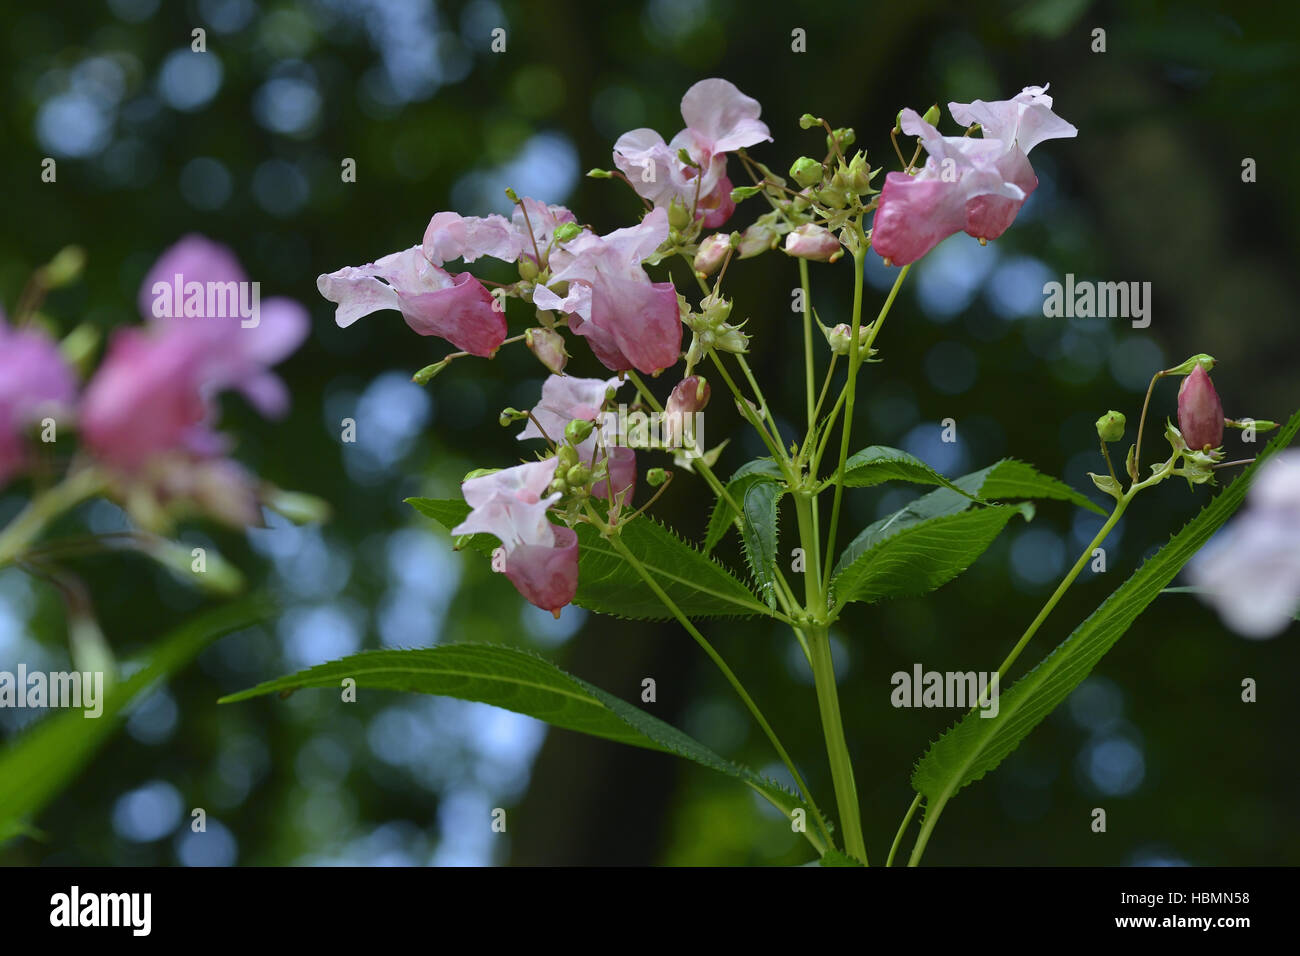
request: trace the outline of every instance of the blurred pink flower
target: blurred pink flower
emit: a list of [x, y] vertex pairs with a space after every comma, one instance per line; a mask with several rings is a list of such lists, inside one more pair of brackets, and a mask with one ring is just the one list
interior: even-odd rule
[[586, 231], [551, 254], [552, 283], [568, 282], [564, 298], [540, 284], [534, 291], [534, 304], [540, 309], [553, 309], [570, 314], [569, 328], [587, 339], [597, 358], [613, 372], [634, 369], [651, 375], [676, 363], [680, 355], [682, 330], [676, 290], [671, 282], [653, 283], [640, 265], [668, 238], [667, 212], [661, 208], [649, 212], [639, 225], [617, 230], [603, 237]]
[[1195, 557], [1188, 567], [1190, 582], [1202, 591], [1203, 599], [1216, 608], [1226, 625], [1245, 637], [1266, 638], [1276, 636], [1290, 625], [1300, 607], [1300, 449], [1279, 452], [1261, 468], [1248, 495], [1246, 509], [1217, 534]]
[[0, 487], [22, 470], [29, 461], [23, 432], [46, 416], [57, 418], [71, 411], [76, 395], [76, 382], [72, 371], [64, 361], [56, 344], [43, 333], [34, 329], [11, 329], [0, 311]]
[[873, 224], [872, 249], [897, 266], [914, 262], [947, 237], [962, 230], [979, 239], [996, 239], [1010, 226], [1024, 202], [1037, 186], [1037, 178], [1026, 156], [1035, 145], [1047, 139], [1077, 136], [1077, 129], [1054, 114], [1045, 87], [1027, 87], [1010, 101], [949, 103], [949, 111], [961, 125], [982, 124], [982, 137], [943, 136], [912, 109], [903, 109], [901, 128], [906, 134], [919, 137], [928, 154], [924, 168], [914, 176], [894, 171], [887, 175]]
[[[772, 139], [766, 125], [758, 119], [762, 106], [728, 81], [714, 78], [695, 83], [682, 98], [681, 111], [686, 126], [667, 144], [655, 130], [640, 128], [621, 135], [614, 147], [614, 161], [640, 196], [651, 201], [658, 208], [666, 208], [677, 198], [688, 211], [695, 207], [697, 216], [703, 216], [705, 228], [716, 228], [726, 222], [735, 208], [730, 196], [732, 186], [726, 175], [726, 153]], [[684, 163], [678, 155], [683, 148], [696, 166]]]
[[556, 614], [574, 598], [578, 577], [578, 555], [577, 536], [571, 528], [552, 524], [547, 517], [547, 509], [559, 499], [559, 494], [545, 496], [556, 470], [557, 458], [517, 466], [468, 480], [462, 484], [462, 492], [472, 511], [463, 522], [451, 530], [456, 535], [487, 533], [499, 539], [505, 555], [505, 574], [523, 596], [533, 604]]

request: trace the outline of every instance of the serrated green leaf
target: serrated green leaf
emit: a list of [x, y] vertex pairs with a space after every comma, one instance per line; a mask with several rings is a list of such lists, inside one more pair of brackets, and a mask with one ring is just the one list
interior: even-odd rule
[[[731, 499], [739, 506], [743, 507], [744, 497], [751, 485], [761, 482], [780, 482], [784, 481], [779, 465], [769, 457], [751, 461], [738, 468], [724, 487]], [[717, 500], [712, 510], [704, 544], [705, 553], [711, 552], [735, 521], [736, 516], [724, 500]]]
[[[642, 516], [621, 527], [620, 540], [646, 568], [658, 584], [688, 618], [767, 615], [771, 612], [746, 586], [723, 566], [650, 517]], [[579, 540], [579, 584], [574, 603], [590, 610], [628, 619], [665, 620], [673, 617], [658, 597], [594, 526], [582, 523], [576, 527]]]
[[231, 703], [262, 695], [313, 687], [338, 689], [346, 677], [355, 681], [358, 688], [426, 693], [485, 703], [539, 719], [551, 725], [642, 748], [674, 754], [744, 782], [790, 818], [798, 808], [806, 813], [808, 839], [822, 852], [826, 848], [813, 823], [812, 810], [778, 784], [729, 761], [676, 728], [617, 697], [562, 670], [540, 656], [514, 648], [483, 644], [452, 644], [426, 649], [370, 651], [301, 671], [222, 698], [219, 703]]
[[753, 576], [767, 605], [774, 608], [776, 601], [776, 561], [778, 537], [779, 502], [784, 490], [778, 483], [767, 481], [751, 483], [746, 491], [743, 503], [742, 545]]
[[873, 445], [863, 449], [851, 456], [845, 463], [844, 481], [845, 487], [870, 487], [889, 481], [899, 480], [917, 484], [944, 486], [962, 492], [961, 488], [920, 459], [904, 451], [886, 446]]
[[[722, 565], [694, 548], [655, 520], [642, 515], [621, 528], [622, 541], [653, 575], [657, 583], [689, 618], [765, 615], [770, 611], [749, 588]], [[587, 609], [628, 619], [667, 620], [673, 616], [649, 587], [593, 525], [580, 523], [575, 529], [579, 542], [579, 583], [574, 603]], [[414, 498], [406, 500], [417, 510], [440, 523], [449, 530], [463, 521], [470, 508], [461, 500]], [[465, 546], [489, 557], [500, 543], [493, 535], [475, 534], [467, 538]]]
[[200, 614], [160, 639], [139, 659], [140, 666], [127, 677], [104, 688], [102, 714], [96, 718], [87, 718], [81, 709], [58, 711], [43, 719], [22, 734], [0, 754], [0, 842], [24, 833], [31, 833], [30, 821], [67, 786], [120, 725], [125, 709], [157, 684], [187, 664], [196, 654], [216, 638], [258, 622], [273, 613], [273, 606], [263, 597], [254, 597]]
[[1062, 481], [1040, 473], [1030, 465], [1016, 459], [1004, 459], [992, 467], [982, 484], [978, 493], [983, 499], [994, 500], [1027, 498], [1065, 500], [1105, 517], [1109, 513], [1081, 493]]
[[1191, 558], [1240, 506], [1258, 469], [1267, 458], [1291, 441], [1300, 425], [1299, 411], [1249, 468], [1216, 497], [1100, 605], [1074, 632], [1039, 664], [1000, 696], [997, 717], [985, 718], [977, 712], [969, 713], [936, 741], [918, 763], [912, 778], [913, 787], [926, 798], [927, 812], [943, 806], [959, 790], [995, 769], [1008, 754], [1081, 683], [1148, 605], [1162, 592]]
[[851, 601], [874, 602], [885, 598], [915, 596], [926, 593], [947, 583], [964, 571], [985, 551], [1013, 516], [1021, 512], [1019, 508], [994, 504], [912, 523], [898, 531], [884, 530], [881, 539], [864, 542], [857, 557], [835, 572], [831, 584], [837, 607]]

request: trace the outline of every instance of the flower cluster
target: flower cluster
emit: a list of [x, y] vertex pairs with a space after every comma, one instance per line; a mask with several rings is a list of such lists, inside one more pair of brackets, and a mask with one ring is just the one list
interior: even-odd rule
[[[636, 457], [599, 423], [601, 411], [630, 372], [657, 375], [685, 358], [685, 369], [664, 410], [670, 422], [700, 410], [710, 389], [695, 367], [725, 352], [744, 356], [750, 340], [720, 288], [729, 260], [750, 258], [780, 247], [791, 257], [830, 263], [870, 242], [896, 263], [912, 262], [947, 235], [963, 229], [983, 239], [1000, 236], [1037, 182], [1025, 156], [1040, 140], [1076, 133], [1054, 115], [1045, 91], [1031, 87], [1008, 102], [952, 104], [958, 121], [983, 126], [983, 137], [942, 137], [929, 120], [904, 110], [900, 125], [931, 153], [925, 167], [888, 175], [883, 193], [871, 185], [876, 175], [862, 150], [848, 154], [857, 134], [806, 114], [799, 125], [826, 129], [825, 158], [800, 157], [789, 170], [793, 185], [747, 154], [748, 147], [773, 140], [757, 102], [723, 79], [705, 79], [689, 88], [680, 102], [684, 128], [667, 141], [654, 129], [633, 129], [613, 145], [614, 171], [592, 170], [592, 177], [622, 179], [646, 207], [639, 223], [601, 235], [564, 207], [505, 191], [514, 204], [512, 215], [465, 216], [446, 210], [431, 216], [419, 245], [318, 277], [318, 290], [336, 305], [335, 321], [342, 328], [375, 311], [397, 310], [415, 333], [443, 339], [459, 350], [414, 375], [422, 385], [460, 356], [493, 357], [501, 346], [522, 340], [550, 372], [537, 407], [526, 413], [507, 409], [502, 421], [529, 419], [519, 438], [547, 442], [544, 458], [501, 471], [471, 472], [462, 489], [471, 512], [456, 534], [488, 533], [500, 540], [505, 574], [530, 602], [554, 612], [572, 599], [577, 586], [577, 540], [571, 531], [597, 502], [614, 520], [636, 491]], [[647, 271], [672, 256], [689, 262], [704, 294], [694, 306], [669, 281], [655, 281]], [[566, 378], [566, 331], [585, 341], [595, 359], [616, 378]], [[449, 270], [449, 262], [471, 264], [484, 257], [515, 265], [518, 279], [504, 284]], [[770, 208], [740, 233], [714, 232], [731, 220], [740, 201], [762, 193]], [[520, 334], [510, 338], [506, 308], [511, 302], [536, 316]], [[833, 352], [850, 353], [850, 326], [821, 327]], [[754, 184], [734, 189], [727, 164], [737, 157]], [[875, 236], [868, 241], [862, 224], [875, 209]], [[695, 459], [683, 455], [675, 460], [693, 471]], [[693, 336], [683, 351], [683, 328]], [[859, 342], [874, 338], [864, 326]]]
[[72, 366], [61, 356], [58, 346], [38, 328], [8, 329], [0, 319], [0, 484], [30, 464], [30, 453], [23, 436], [34, 421], [52, 413], [58, 421], [76, 424], [88, 459], [105, 474], [111, 493], [146, 527], [165, 526], [174, 512], [196, 509], [238, 527], [260, 522], [259, 489], [256, 479], [228, 457], [230, 442], [213, 428], [218, 415], [217, 395], [235, 389], [266, 417], [279, 417], [287, 410], [289, 397], [284, 383], [270, 369], [298, 349], [310, 327], [305, 307], [284, 297], [261, 302], [259, 294], [242, 293], [257, 313], [243, 316], [237, 306], [242, 292], [249, 287], [249, 279], [231, 250], [199, 235], [188, 235], [165, 252], [146, 276], [139, 293], [139, 307], [146, 325], [121, 328], [114, 333], [102, 362], [79, 395]]

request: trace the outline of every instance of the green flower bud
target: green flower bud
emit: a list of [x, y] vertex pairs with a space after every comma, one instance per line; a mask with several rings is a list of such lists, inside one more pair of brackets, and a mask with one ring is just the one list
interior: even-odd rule
[[584, 228], [575, 222], [565, 222], [556, 227], [553, 234], [554, 240], [558, 243], [566, 242], [580, 235]]
[[579, 444], [586, 440], [592, 433], [593, 425], [591, 421], [575, 419], [567, 423], [565, 427], [565, 437], [566, 441], [573, 445]]
[[691, 218], [689, 210], [688, 211], [679, 197], [674, 197], [669, 207], [668, 216], [669, 223], [672, 228], [680, 230], [688, 228], [691, 224]]
[[499, 424], [503, 427], [507, 427], [513, 422], [526, 419], [528, 416], [526, 412], [522, 412], [511, 407], [502, 410], [499, 417]]
[[923, 116], [923, 120], [932, 126], [937, 126], [941, 115], [939, 106], [936, 104], [928, 109]]
[[412, 381], [416, 384], [421, 385], [425, 385], [449, 365], [448, 359], [443, 361], [426, 366], [415, 373], [412, 377]]
[[1111, 410], [1097, 420], [1096, 427], [1099, 438], [1104, 442], [1109, 443], [1119, 441], [1123, 437], [1126, 424], [1126, 418], [1122, 413]]
[[804, 113], [799, 120], [799, 124], [802, 129], [808, 129], [814, 126], [822, 125], [823, 120], [810, 113]]
[[579, 464], [569, 468], [565, 475], [565, 480], [570, 487], [575, 488], [580, 488], [586, 486], [592, 480], [592, 472], [585, 465]]
[[733, 202], [738, 203], [746, 199], [754, 196], [762, 191], [762, 187], [756, 186], [735, 187], [731, 192], [730, 197]]
[[563, 478], [557, 477], [550, 484], [549, 491], [553, 493], [558, 493], [562, 495], [567, 494], [569, 489], [567, 483]]
[[802, 187], [808, 187], [821, 182], [825, 171], [821, 163], [807, 156], [803, 156], [796, 160], [790, 169], [790, 176]]
[[560, 447], [557, 453], [558, 464], [557, 465], [557, 475], [566, 471], [579, 463], [579, 457], [577, 451], [570, 445], [565, 445]]
[[518, 262], [518, 271], [521, 278], [526, 281], [532, 281], [536, 279], [540, 271], [538, 266], [531, 256], [525, 255], [521, 255]]
[[651, 468], [647, 471], [646, 480], [649, 485], [653, 487], [657, 487], [663, 484], [667, 480], [668, 472], [662, 467]]
[[521, 202], [515, 190], [510, 187], [506, 187], [505, 194], [512, 202], [517, 203]]
[[601, 179], [607, 179], [612, 178], [614, 174], [613, 171], [594, 168], [585, 173], [588, 178]]
[[871, 187], [870, 167], [866, 160], [863, 152], [859, 151], [850, 162], [846, 179], [847, 186], [854, 192], [860, 195], [869, 191]]
[[76, 280], [80, 275], [85, 265], [86, 257], [84, 250], [77, 246], [67, 246], [60, 250], [48, 264], [43, 269], [44, 280], [48, 288], [53, 289], [66, 285]]
[[841, 151], [845, 150], [855, 142], [856, 138], [856, 132], [851, 128], [836, 128], [831, 135], [827, 137], [827, 149], [834, 152], [837, 144]]

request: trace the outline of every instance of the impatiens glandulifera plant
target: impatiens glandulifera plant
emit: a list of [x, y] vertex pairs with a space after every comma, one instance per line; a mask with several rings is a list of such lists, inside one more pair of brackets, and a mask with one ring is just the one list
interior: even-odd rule
[[[197, 615], [151, 646], [140, 661], [121, 666], [97, 622], [90, 593], [67, 561], [93, 552], [130, 550], [155, 560], [182, 581], [222, 599], [244, 591], [243, 575], [209, 544], [197, 549], [174, 538], [178, 522], [191, 518], [209, 519], [236, 528], [263, 524], [263, 506], [297, 520], [321, 520], [328, 509], [313, 497], [284, 491], [253, 475], [233, 458], [231, 437], [214, 430], [221, 391], [238, 390], [264, 417], [279, 418], [288, 410], [288, 390], [270, 369], [293, 353], [310, 331], [307, 310], [285, 297], [260, 301], [260, 285], [251, 282], [231, 250], [199, 235], [185, 236], [162, 255], [142, 282], [138, 304], [145, 324], [116, 329], [96, 367], [99, 333], [85, 323], [58, 337], [56, 320], [40, 310], [49, 291], [77, 280], [86, 257], [70, 246], [32, 276], [10, 320], [0, 311], [0, 492], [25, 480], [26, 503], [0, 530], [0, 571], [13, 566], [54, 585], [65, 601], [70, 654], [75, 671], [102, 673], [106, 696], [100, 720], [85, 721], [77, 709], [45, 719], [0, 753], [0, 841], [29, 830], [32, 817], [66, 783], [116, 725], [125, 708], [161, 678], [181, 667], [211, 640], [267, 617], [273, 611], [264, 597], [245, 598]], [[87, 535], [51, 535], [59, 517], [95, 497], [120, 505], [127, 519], [120, 531]]]
[[[757, 103], [722, 79], [691, 86], [682, 100], [683, 129], [668, 142], [651, 129], [628, 132], [614, 144], [614, 170], [592, 170], [591, 177], [623, 180], [645, 207], [638, 222], [601, 236], [565, 208], [505, 191], [515, 205], [512, 218], [434, 214], [418, 246], [318, 278], [341, 327], [378, 310], [397, 310], [416, 333], [444, 339], [459, 350], [413, 373], [422, 385], [457, 361], [523, 341], [550, 373], [533, 408], [500, 413], [527, 446], [518, 463], [476, 469], [464, 478], [461, 499], [413, 498], [410, 504], [454, 534], [457, 548], [482, 555], [532, 604], [557, 614], [569, 603], [625, 619], [676, 620], [729, 681], [787, 769], [796, 793], [729, 761], [639, 708], [523, 650], [480, 644], [369, 652], [264, 683], [225, 700], [354, 680], [358, 686], [426, 692], [491, 703], [570, 729], [685, 757], [747, 783], [780, 810], [826, 864], [894, 863], [918, 808], [926, 808], [909, 860], [917, 864], [951, 796], [992, 769], [1062, 701], [1242, 500], [1254, 469], [1235, 480], [1035, 668], [1002, 693], [998, 686], [1138, 493], [1178, 474], [1194, 485], [1213, 484], [1222, 461], [1223, 411], [1207, 374], [1214, 361], [1203, 354], [1154, 376], [1126, 459], [1126, 485], [1112, 465], [1108, 445], [1123, 439], [1126, 416], [1112, 411], [1097, 421], [1105, 472], [1091, 477], [1116, 503], [1109, 515], [1072, 487], [1011, 458], [952, 479], [902, 450], [862, 442], [858, 392], [865, 366], [887, 360], [882, 332], [912, 263], [954, 232], [992, 241], [1006, 230], [1038, 183], [1027, 154], [1044, 140], [1076, 136], [1075, 128], [1055, 115], [1046, 88], [1030, 87], [1008, 101], [948, 105], [962, 134], [939, 134], [939, 110], [901, 112], [891, 135], [900, 166], [875, 187], [880, 172], [854, 144], [855, 132], [806, 113], [798, 123], [825, 143], [780, 177], [746, 150], [772, 140]], [[1107, 519], [1011, 650], [976, 706], [920, 758], [911, 779], [916, 792], [887, 853], [867, 850], [828, 636], [850, 605], [924, 594], [949, 582], [974, 562], [1010, 522], [1034, 517], [1034, 500], [1057, 500], [1094, 511]], [[787, 625], [811, 668], [833, 784], [836, 827], [759, 706], [699, 627], [704, 619], [765, 617]], [[775, 317], [742, 322], [726, 283], [733, 260], [784, 254], [796, 262], [800, 287], [806, 428], [784, 431], [747, 359], [751, 336], [783, 336]], [[727, 443], [705, 450], [694, 423], [721, 387], [768, 453], [732, 467], [726, 480], [715, 471]], [[696, 546], [651, 516], [657, 498], [681, 473], [714, 500], [708, 524]], [[888, 482], [932, 488], [903, 508], [852, 534], [841, 526], [845, 491]], [[1143, 430], [1155, 384], [1168, 376], [1185, 376], [1168, 459], [1141, 472]], [[852, 260], [852, 312], [828, 326], [812, 303], [808, 263]], [[445, 264], [485, 256], [517, 264], [518, 280], [494, 288]], [[897, 279], [872, 317], [865, 302], [864, 269], [869, 254], [897, 267]], [[735, 528], [749, 569], [744, 577], [710, 556], [715, 545]], [[583, 341], [611, 377], [584, 378], [563, 374]], [[781, 515], [793, 515], [799, 549], [788, 570], [777, 544]], [[765, 209], [740, 231], [718, 231], [751, 199]], [[534, 318], [511, 336], [505, 305]], [[1297, 416], [1259, 457], [1290, 441], [1300, 423]], [[667, 401], [644, 378], [671, 371]], [[750, 184], [733, 188], [728, 165], [734, 158]], [[673, 265], [689, 274], [684, 290], [673, 283]], [[898, 134], [917, 140], [908, 160]], [[1000, 692], [997, 714], [983, 706]]]

